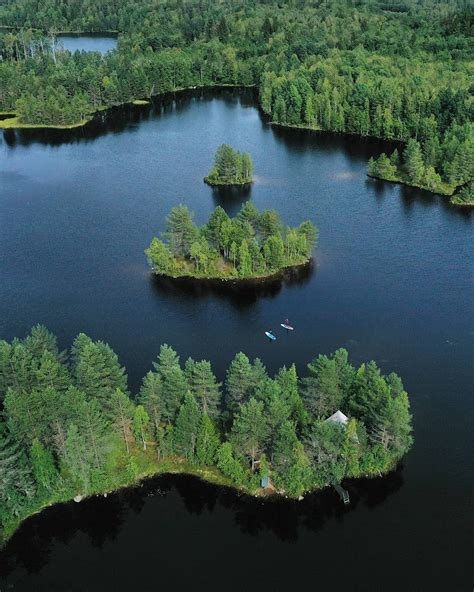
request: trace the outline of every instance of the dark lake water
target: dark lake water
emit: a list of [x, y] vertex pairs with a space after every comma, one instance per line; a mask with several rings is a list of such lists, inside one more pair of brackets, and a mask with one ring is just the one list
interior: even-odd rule
[[[49, 326], [65, 348], [80, 330], [110, 343], [129, 370], [131, 388], [136, 389], [163, 342], [175, 346], [184, 361], [189, 356], [210, 359], [219, 378], [237, 350], [261, 357], [270, 372], [295, 361], [301, 373], [314, 355], [346, 346], [354, 363], [374, 358], [386, 372], [399, 372], [411, 396], [416, 443], [398, 471], [382, 479], [347, 484], [353, 503], [346, 510], [333, 491], [312, 495], [302, 502], [260, 502], [180, 476], [155, 479], [140, 489], [52, 509], [26, 522], [0, 556], [3, 590], [99, 590], [175, 588], [194, 586], [279, 590], [324, 585], [337, 590], [471, 590], [472, 445], [473, 279], [473, 216], [428, 193], [368, 179], [365, 174], [367, 158], [385, 148], [381, 142], [271, 127], [261, 117], [250, 94], [226, 91], [211, 94], [183, 94], [144, 108], [130, 106], [107, 115], [83, 129], [70, 132], [29, 130], [4, 132], [0, 150], [0, 338], [23, 336], [35, 322]], [[310, 217], [321, 230], [314, 268], [282, 284], [228, 291], [158, 281], [150, 275], [143, 251], [153, 235], [163, 230], [165, 215], [178, 203], [188, 204], [201, 224], [218, 203], [232, 215], [249, 198], [260, 208], [276, 207], [290, 225]], [[214, 190], [202, 182], [217, 146], [225, 141], [252, 154], [256, 169], [256, 183], [245, 191]], [[262, 334], [288, 316], [296, 329], [270, 344]]]
[[117, 47], [117, 35], [97, 35], [91, 34], [83, 35], [66, 34], [64, 35], [59, 35], [57, 39], [58, 43], [66, 50], [71, 52], [80, 51], [92, 51], [104, 54]]

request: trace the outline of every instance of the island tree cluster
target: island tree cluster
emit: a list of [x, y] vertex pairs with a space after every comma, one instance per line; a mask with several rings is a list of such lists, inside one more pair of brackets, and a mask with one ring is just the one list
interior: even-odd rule
[[[130, 394], [126, 371], [109, 345], [80, 333], [67, 353], [59, 351], [56, 338], [43, 327], [37, 325], [24, 340], [0, 341], [0, 518], [0, 536], [7, 534], [23, 518], [50, 503], [118, 488], [160, 470], [180, 470], [199, 474], [200, 467], [215, 479], [255, 493], [259, 489], [262, 477], [268, 477], [277, 490], [293, 496], [351, 477], [380, 474], [391, 470], [412, 444], [408, 396], [397, 374], [383, 375], [374, 361], [353, 368], [344, 349], [339, 349], [332, 356], [320, 355], [309, 364], [306, 377], [299, 379], [295, 366], [283, 367], [271, 377], [259, 359], [252, 361], [241, 352], [230, 363], [223, 384], [215, 377], [209, 361], [188, 359], [183, 366], [177, 353], [169, 345], [162, 346], [138, 393]], [[349, 418], [345, 425], [326, 420], [337, 410], [342, 410]]]
[[153, 238], [146, 254], [155, 273], [174, 277], [187, 276], [198, 278], [244, 279], [265, 277], [279, 272], [288, 267], [300, 265], [310, 260], [317, 238], [317, 230], [311, 221], [305, 221], [295, 228], [285, 227], [278, 213], [274, 210], [264, 210], [261, 214], [251, 202], [246, 202], [236, 217], [230, 218], [222, 207], [218, 206], [211, 215], [207, 223], [200, 228], [195, 225], [192, 214], [186, 206], [181, 205], [172, 209], [167, 219], [167, 226], [162, 239]]
[[[145, 0], [125, 0], [118, 6], [114, 0], [79, 0], [72, 5], [55, 0], [9, 0], [0, 6], [0, 22], [17, 28], [0, 33], [0, 110], [15, 111], [23, 123], [77, 123], [99, 109], [183, 88], [226, 85], [256, 85], [262, 110], [276, 123], [397, 140], [419, 142], [425, 165], [426, 188], [448, 192], [470, 180], [458, 173], [458, 163], [468, 152], [473, 138], [471, 81], [472, 47], [470, 40], [473, 8], [464, 0], [361, 1], [356, 3], [299, 1], [294, 2], [227, 0], [217, 3], [210, 0], [164, 0], [156, 4]], [[118, 49], [105, 56], [95, 53], [72, 53], [57, 50], [55, 30], [119, 31]], [[407, 175], [399, 175], [405, 182], [412, 183]]]
[[223, 144], [217, 149], [213, 166], [209, 174], [203, 180], [210, 185], [237, 185], [248, 184], [252, 182], [253, 164], [251, 157], [247, 152], [241, 153], [229, 145]]

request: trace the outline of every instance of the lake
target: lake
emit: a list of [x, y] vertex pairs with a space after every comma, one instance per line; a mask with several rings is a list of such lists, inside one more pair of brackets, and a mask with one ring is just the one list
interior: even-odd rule
[[[66, 348], [80, 330], [110, 343], [128, 369], [131, 389], [136, 390], [163, 342], [174, 346], [184, 362], [188, 356], [210, 359], [220, 380], [237, 350], [262, 359], [270, 373], [295, 360], [301, 374], [313, 356], [346, 346], [354, 364], [374, 358], [385, 372], [397, 371], [411, 396], [415, 443], [399, 470], [381, 479], [346, 483], [353, 503], [346, 509], [333, 490], [311, 495], [302, 502], [263, 502], [184, 477], [160, 477], [135, 490], [51, 509], [27, 521], [0, 555], [1, 590], [85, 590], [201, 586], [221, 585], [228, 589], [284, 589], [325, 584], [336, 590], [465, 590], [471, 587], [471, 477], [473, 321], [473, 214], [450, 206], [446, 199], [417, 190], [366, 178], [367, 159], [387, 147], [384, 142], [270, 126], [259, 114], [252, 92], [223, 90], [166, 97], [146, 107], [130, 106], [111, 111], [80, 130], [5, 130], [0, 147], [0, 338], [23, 337], [34, 323], [44, 323]], [[180, 285], [152, 277], [143, 252], [153, 236], [163, 230], [170, 207], [182, 203], [188, 205], [201, 225], [218, 203], [233, 215], [248, 198], [260, 208], [276, 207], [290, 226], [309, 218], [320, 228], [320, 238], [313, 267], [283, 284], [228, 290], [193, 284]], [[213, 189], [203, 183], [218, 145], [225, 142], [250, 153], [255, 164], [256, 182], [244, 190]], [[296, 331], [269, 344], [262, 333], [288, 317]]]
[[57, 40], [58, 44], [62, 45], [63, 49], [67, 50], [71, 52], [79, 51], [98, 52], [104, 54], [117, 47], [117, 36], [113, 34], [108, 35], [91, 33], [86, 35], [82, 34], [66, 34], [58, 35]]

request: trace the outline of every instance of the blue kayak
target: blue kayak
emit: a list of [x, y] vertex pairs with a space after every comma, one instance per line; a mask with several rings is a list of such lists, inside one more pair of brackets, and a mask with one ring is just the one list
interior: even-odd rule
[[272, 340], [276, 340], [276, 338], [272, 333], [271, 331], [265, 331], [265, 335], [270, 339]]

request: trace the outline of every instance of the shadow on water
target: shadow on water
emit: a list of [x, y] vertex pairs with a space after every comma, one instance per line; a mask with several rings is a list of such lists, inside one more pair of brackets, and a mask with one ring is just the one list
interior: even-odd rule
[[178, 93], [168, 93], [152, 98], [148, 104], [143, 105], [125, 104], [96, 113], [92, 120], [84, 126], [70, 129], [50, 129], [46, 128], [16, 129], [4, 129], [3, 134], [4, 140], [7, 145], [13, 147], [17, 145], [24, 146], [36, 143], [52, 146], [82, 142], [88, 142], [109, 134], [119, 134], [126, 130], [132, 129], [142, 122], [171, 113], [181, 114], [187, 111], [197, 102], [219, 99], [225, 99], [227, 103], [234, 101], [237, 104], [255, 107], [254, 93], [251, 89], [223, 88], [210, 89], [183, 90]]
[[182, 300], [193, 300], [213, 297], [228, 301], [238, 308], [245, 308], [252, 305], [260, 298], [275, 298], [281, 291], [283, 287], [301, 287], [308, 283], [317, 269], [313, 260], [306, 265], [291, 269], [285, 270], [281, 277], [265, 281], [232, 281], [210, 280], [196, 280], [192, 278], [171, 278], [150, 274], [150, 282], [152, 289], [162, 298], [167, 298], [174, 301], [178, 298]]
[[241, 208], [244, 203], [250, 199], [252, 188], [252, 184], [244, 184], [246, 185], [234, 186], [220, 186], [212, 187], [212, 196], [215, 207], [220, 206], [224, 208], [229, 216], [235, 216]]
[[[350, 493], [351, 505], [345, 506], [332, 488], [308, 495], [300, 502], [281, 498], [264, 499], [240, 494], [229, 488], [211, 485], [195, 477], [180, 475], [164, 475], [147, 480], [138, 487], [124, 490], [109, 495], [106, 500], [103, 496], [94, 497], [77, 504], [73, 502], [52, 507], [26, 521], [0, 553], [0, 575], [6, 576], [21, 565], [29, 573], [38, 573], [50, 560], [53, 545], [57, 542], [68, 544], [79, 533], [86, 534], [90, 547], [101, 549], [106, 543], [120, 538], [127, 525], [143, 512], [147, 517], [161, 511], [182, 513], [183, 505], [187, 514], [198, 516], [204, 521], [210, 521], [212, 514], [224, 511], [233, 514], [235, 526], [244, 534], [253, 537], [265, 532], [270, 532], [283, 542], [296, 542], [303, 531], [318, 532], [330, 519], [340, 521], [361, 506], [371, 509], [382, 504], [403, 486], [403, 467], [399, 466], [397, 470], [382, 478], [348, 481], [344, 485]], [[141, 533], [143, 544], [147, 545], [156, 534], [153, 525], [145, 525]], [[167, 532], [164, 526], [160, 538], [166, 540]]]

